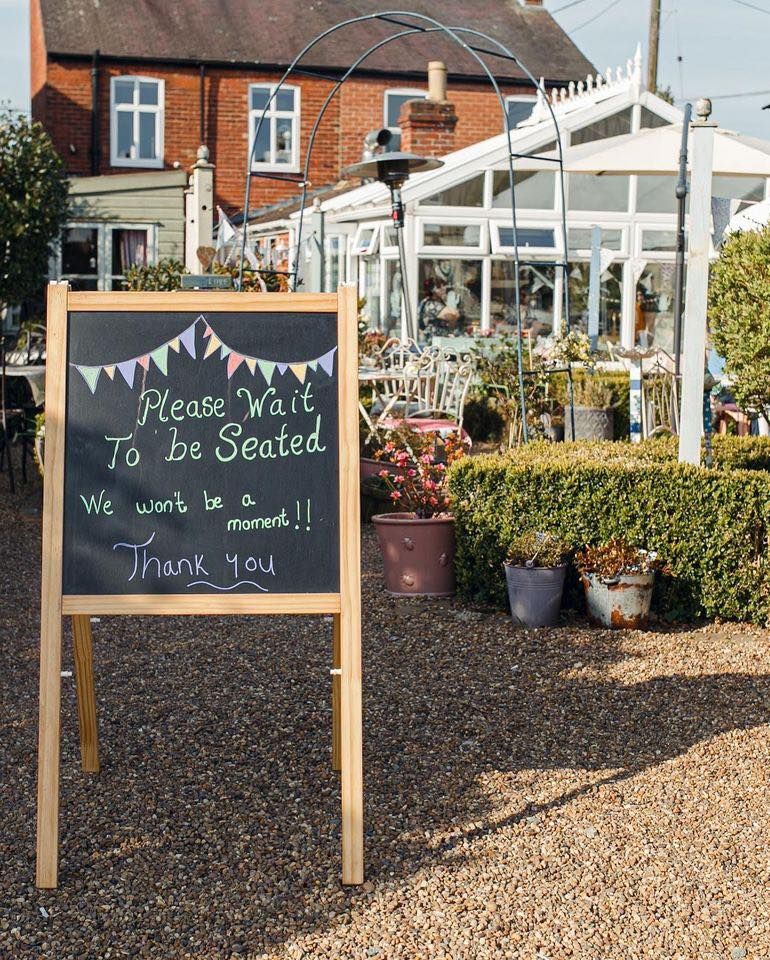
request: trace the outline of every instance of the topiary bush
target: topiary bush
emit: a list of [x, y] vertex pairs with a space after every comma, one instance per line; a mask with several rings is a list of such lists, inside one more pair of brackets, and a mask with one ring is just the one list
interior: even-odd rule
[[[770, 476], [762, 469], [735, 469], [739, 457], [730, 444], [719, 442], [723, 468], [710, 470], [676, 463], [664, 441], [637, 445], [603, 443], [533, 444], [505, 455], [468, 458], [452, 467], [449, 478], [457, 536], [456, 568], [459, 595], [468, 602], [505, 608], [506, 592], [502, 566], [511, 538], [532, 529], [547, 529], [574, 548], [619, 537], [638, 547], [657, 551], [671, 572], [658, 577], [652, 608], [670, 620], [692, 619], [704, 616], [765, 623], [770, 616], [770, 571], [767, 554], [770, 519]], [[567, 599], [578, 603], [577, 578], [571, 571]]]

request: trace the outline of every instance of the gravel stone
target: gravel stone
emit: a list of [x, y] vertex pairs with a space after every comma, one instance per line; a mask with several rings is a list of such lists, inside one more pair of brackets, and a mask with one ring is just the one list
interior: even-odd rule
[[[594, 630], [578, 618], [548, 630], [516, 630], [508, 618], [444, 600], [395, 600], [384, 595], [374, 531], [363, 529], [363, 604], [366, 885], [348, 889], [340, 885], [340, 783], [330, 767], [330, 696], [331, 624], [327, 617], [102, 618], [93, 625], [102, 773], [92, 777], [80, 771], [74, 678], [62, 677], [61, 862], [59, 889], [40, 892], [33, 887], [39, 606], [40, 486], [33, 480], [12, 499], [0, 475], [0, 960], [98, 960], [133, 957], [155, 960], [479, 960], [719, 960], [770, 956], [770, 817], [767, 757], [770, 752], [770, 632], [742, 624], [701, 624], [622, 633]], [[62, 669], [73, 669], [68, 623]]]

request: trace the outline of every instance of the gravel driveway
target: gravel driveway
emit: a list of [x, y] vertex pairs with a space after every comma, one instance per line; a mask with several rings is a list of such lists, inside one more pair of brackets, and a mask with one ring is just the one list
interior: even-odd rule
[[[770, 956], [770, 656], [768, 632], [738, 625], [713, 625], [661, 632], [612, 634], [573, 623], [552, 631], [514, 631], [505, 617], [468, 611], [447, 602], [396, 602], [382, 596], [373, 532], [364, 531], [365, 762], [367, 883], [359, 889], [340, 888], [339, 782], [330, 769], [329, 623], [320, 618], [104, 619], [93, 626], [103, 772], [95, 778], [79, 771], [73, 679], [63, 678], [60, 888], [37, 892], [33, 880], [38, 616], [39, 489], [35, 483], [12, 499], [3, 473], [0, 483], [0, 956], [4, 960], [134, 957], [207, 960], [237, 958], [424, 958], [428, 960], [491, 958], [618, 960], [637, 958], [765, 958]], [[73, 669], [67, 642], [64, 669]]]

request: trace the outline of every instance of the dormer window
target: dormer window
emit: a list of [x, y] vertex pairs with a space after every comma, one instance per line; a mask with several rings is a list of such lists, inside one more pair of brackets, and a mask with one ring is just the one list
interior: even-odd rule
[[110, 155], [110, 166], [159, 168], [163, 166], [163, 119], [164, 81], [152, 78], [133, 76], [119, 76], [111, 78], [110, 93], [111, 140]]
[[509, 128], [514, 129], [522, 122], [530, 117], [536, 104], [536, 97], [527, 95], [506, 96], [505, 102]]

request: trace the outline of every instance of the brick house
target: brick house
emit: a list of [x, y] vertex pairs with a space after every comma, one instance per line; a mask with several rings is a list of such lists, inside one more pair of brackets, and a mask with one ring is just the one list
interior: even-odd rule
[[[112, 289], [129, 263], [183, 253], [186, 179], [203, 143], [214, 168], [214, 203], [230, 214], [240, 213], [243, 202], [246, 156], [256, 118], [287, 64], [310, 39], [341, 19], [378, 12], [384, 5], [374, 0], [292, 0], [258, 5], [239, 0], [213, 5], [194, 0], [172, 5], [110, 0], [31, 0], [32, 113], [46, 126], [74, 181], [73, 225], [63, 239], [59, 272], [79, 287]], [[402, 105], [425, 96], [428, 61], [445, 61], [454, 116], [432, 145], [438, 153], [483, 140], [502, 128], [500, 104], [475, 59], [449, 40], [432, 33], [404, 38], [377, 51], [342, 87], [323, 119], [311, 158], [309, 179], [314, 188], [335, 183], [346, 166], [360, 159], [366, 133], [386, 125], [397, 134]], [[253, 211], [293, 198], [311, 127], [336, 78], [374, 42], [399, 30], [394, 24], [370, 19], [338, 32], [315, 47], [273, 107], [256, 149], [250, 206]], [[537, 0], [476, 0], [470, 17], [466, 0], [410, 0], [410, 9], [453, 24], [468, 23], [507, 44], [548, 88], [584, 78], [593, 68]], [[533, 86], [514, 62], [496, 58], [493, 63], [513, 122], [526, 118], [534, 103]], [[415, 115], [412, 141], [430, 147], [430, 128]]]

